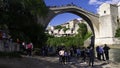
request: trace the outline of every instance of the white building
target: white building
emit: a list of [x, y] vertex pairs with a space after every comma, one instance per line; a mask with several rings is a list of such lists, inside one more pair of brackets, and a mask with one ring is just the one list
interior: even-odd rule
[[[74, 35], [78, 33], [77, 31], [79, 28], [78, 24], [80, 23], [84, 23], [87, 25], [88, 29], [88, 31], [92, 31], [91, 30], [87, 23], [86, 23], [87, 22], [83, 20], [79, 18], [77, 19], [72, 20], [60, 25], [56, 25], [59, 26], [65, 27], [63, 28], [59, 30], [60, 29], [55, 29], [56, 26], [48, 26], [46, 30], [47, 30], [50, 35], [53, 35], [57, 37], [65, 36], [69, 36]], [[64, 28], [69, 28], [65, 31], [64, 32]]]

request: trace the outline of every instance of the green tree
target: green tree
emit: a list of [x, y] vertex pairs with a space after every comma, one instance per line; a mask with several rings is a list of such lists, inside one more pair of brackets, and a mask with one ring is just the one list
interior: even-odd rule
[[119, 27], [116, 31], [115, 37], [120, 37], [120, 29]]
[[87, 25], [83, 23], [79, 23], [78, 25], [79, 25], [78, 33], [80, 36], [80, 37], [84, 39], [88, 31], [87, 29]]
[[58, 31], [58, 34], [63, 27], [60, 25], [56, 26], [55, 25], [55, 29], [59, 30]]
[[[47, 38], [44, 33], [44, 29], [45, 30], [43, 26], [37, 23], [38, 18], [37, 18], [38, 16], [45, 17], [47, 14], [48, 10], [43, 0], [0, 0], [0, 11], [1, 9], [0, 16], [1, 14], [0, 19], [0, 25], [5, 25], [3, 24], [7, 25], [8, 29], [10, 32], [10, 34], [15, 41], [17, 37], [18, 38], [21, 40], [25, 40], [33, 42], [36, 45], [42, 45], [46, 44], [44, 43]], [[38, 47], [40, 46], [35, 46]]]
[[65, 33], [66, 33], [67, 30], [69, 30], [69, 28], [63, 27], [64, 34]]
[[[53, 45], [57, 46], [62, 44], [63, 45], [68, 46], [66, 47], [73, 46], [81, 46], [85, 43], [83, 42], [92, 35], [91, 33], [87, 31], [87, 27], [86, 24], [82, 23], [79, 24], [78, 34], [74, 36], [60, 37], [55, 37], [49, 38], [48, 42], [49, 40], [49, 45]], [[63, 31], [66, 31], [68, 29], [64, 27], [63, 26]], [[62, 27], [60, 26], [57, 27], [58, 29]]]

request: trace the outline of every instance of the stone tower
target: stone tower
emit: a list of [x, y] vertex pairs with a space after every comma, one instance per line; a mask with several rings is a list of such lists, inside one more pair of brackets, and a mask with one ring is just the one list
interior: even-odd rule
[[118, 4], [118, 14], [119, 16], [118, 16], [120, 20], [120, 2]]
[[99, 33], [100, 31], [99, 36], [99, 40], [96, 41], [99, 41], [99, 44], [106, 44], [104, 43], [109, 44], [114, 44], [115, 42], [114, 38], [115, 40], [114, 36], [115, 37], [116, 28], [117, 29], [119, 25], [118, 25], [117, 21], [118, 15], [118, 6], [116, 5], [104, 3], [99, 7], [99, 13], [98, 11], [99, 15], [99, 23], [100, 21], [99, 28]]
[[119, 27], [120, 29], [120, 1], [118, 4], [118, 20], [117, 18]]

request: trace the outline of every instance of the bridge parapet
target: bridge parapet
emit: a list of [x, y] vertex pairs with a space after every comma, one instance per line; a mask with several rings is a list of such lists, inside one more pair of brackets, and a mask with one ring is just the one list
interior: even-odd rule
[[94, 16], [99, 17], [99, 15], [92, 12], [90, 12], [86, 10], [81, 7], [79, 7], [75, 5], [71, 5], [69, 6], [62, 6], [56, 7], [58, 6], [53, 7], [49, 7], [50, 10], [56, 10], [69, 9], [77, 9], [82, 11], [86, 13]]

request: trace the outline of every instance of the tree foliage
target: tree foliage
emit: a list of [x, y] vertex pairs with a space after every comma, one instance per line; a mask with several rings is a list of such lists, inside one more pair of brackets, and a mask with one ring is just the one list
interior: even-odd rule
[[18, 38], [23, 41], [27, 41], [25, 40], [33, 42], [36, 45], [43, 45], [46, 39], [47, 39], [44, 33], [44, 27], [41, 25], [37, 23], [37, 17], [38, 15], [42, 17], [45, 17], [47, 14], [48, 10], [43, 0], [0, 0], [0, 25], [3, 26], [1, 25], [6, 25], [8, 28], [9, 32], [13, 39], [13, 40], [17, 40], [15, 39]]
[[55, 25], [55, 29], [61, 30], [63, 27], [60, 25], [56, 26]]
[[88, 31], [87, 29], [87, 25], [83, 23], [82, 23], [77, 24], [79, 25], [78, 33], [80, 33], [78, 35], [83, 39], [84, 39]]
[[[83, 45], [85, 40], [91, 36], [92, 34], [87, 31], [87, 27], [86, 24], [82, 23], [80, 24], [79, 25], [78, 34], [74, 36], [69, 36], [63, 37], [65, 36], [61, 37], [49, 37], [47, 41], [47, 44], [53, 46], [65, 45], [66, 46], [82, 46]], [[63, 29], [64, 29], [64, 28], [63, 27]], [[66, 28], [66, 30], [67, 30], [67, 29]]]
[[68, 30], [70, 29], [65, 27], [63, 29], [64, 33]]
[[55, 37], [51, 38], [48, 38], [47, 43], [48, 45], [53, 46], [58, 46], [62, 45], [69, 46], [74, 46], [72, 45], [76, 46], [83, 45], [83, 42], [81, 42], [81, 39], [76, 37]]
[[120, 29], [119, 27], [116, 31], [115, 37], [120, 37]]

